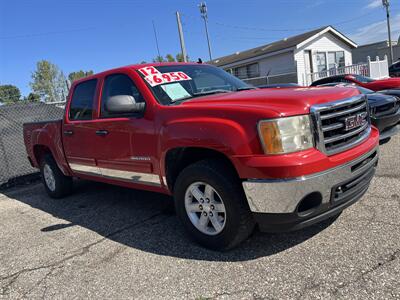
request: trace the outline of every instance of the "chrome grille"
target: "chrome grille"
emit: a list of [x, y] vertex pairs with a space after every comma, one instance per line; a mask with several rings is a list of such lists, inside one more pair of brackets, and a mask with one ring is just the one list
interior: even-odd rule
[[[371, 130], [367, 99], [364, 95], [359, 95], [348, 99], [317, 105], [311, 107], [311, 112], [315, 129], [316, 129], [316, 145], [319, 150], [329, 155], [341, 152], [351, 148], [365, 140], [369, 135]], [[363, 120], [363, 123], [357, 125], [352, 128], [348, 128], [349, 119]]]

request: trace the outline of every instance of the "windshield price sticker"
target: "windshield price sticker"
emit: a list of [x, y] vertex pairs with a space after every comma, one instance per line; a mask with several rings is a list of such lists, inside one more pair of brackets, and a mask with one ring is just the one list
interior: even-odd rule
[[[140, 69], [139, 71], [144, 75], [145, 75], [145, 79], [152, 87], [158, 85], [166, 83], [175, 82], [179, 81], [192, 80], [191, 79], [188, 75], [183, 72], [177, 72], [161, 73], [157, 71], [159, 73], [153, 73], [146, 75]], [[148, 72], [147, 68], [144, 72], [148, 73]]]
[[162, 74], [156, 69], [156, 68], [152, 66], [147, 66], [149, 67], [146, 67], [138, 69], [140, 73], [141, 73], [146, 77], [152, 75]]

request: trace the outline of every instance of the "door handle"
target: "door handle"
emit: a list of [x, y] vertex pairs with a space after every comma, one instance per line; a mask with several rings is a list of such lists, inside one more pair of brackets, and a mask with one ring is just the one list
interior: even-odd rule
[[64, 132], [63, 132], [65, 136], [69, 136], [73, 135], [73, 131], [71, 130], [64, 130]]
[[106, 136], [109, 132], [106, 130], [97, 130], [96, 133], [96, 135], [101, 136]]

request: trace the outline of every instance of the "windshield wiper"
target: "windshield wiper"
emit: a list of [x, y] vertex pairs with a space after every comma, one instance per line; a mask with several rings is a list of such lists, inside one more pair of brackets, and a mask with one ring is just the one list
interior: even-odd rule
[[237, 91], [249, 90], [258, 89], [256, 87], [240, 87], [235, 90]]
[[175, 100], [176, 101], [171, 101], [171, 104], [178, 104], [184, 101], [189, 100], [193, 98], [202, 96], [214, 94], [221, 93], [228, 93], [232, 92], [232, 91], [221, 89], [216, 89], [214, 90], [206, 91], [202, 92], [194, 93], [190, 96], [189, 96]]
[[216, 89], [214, 90], [207, 91], [195, 93], [194, 92], [193, 96], [200, 96], [213, 94], [222, 93], [228, 93], [233, 91], [222, 89]]

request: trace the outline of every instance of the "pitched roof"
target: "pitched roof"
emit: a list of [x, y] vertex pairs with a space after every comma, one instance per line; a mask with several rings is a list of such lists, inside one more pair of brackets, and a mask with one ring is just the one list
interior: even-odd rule
[[215, 59], [209, 62], [210, 63], [217, 66], [221, 66], [247, 59], [270, 53], [276, 52], [282, 50], [295, 47], [299, 44], [306, 41], [310, 38], [319, 33], [323, 31], [330, 30], [335, 34], [341, 39], [355, 48], [357, 45], [339, 32], [330, 26], [325, 26], [320, 28], [307, 32], [278, 41], [247, 50], [239, 52], [234, 53], [226, 56]]

